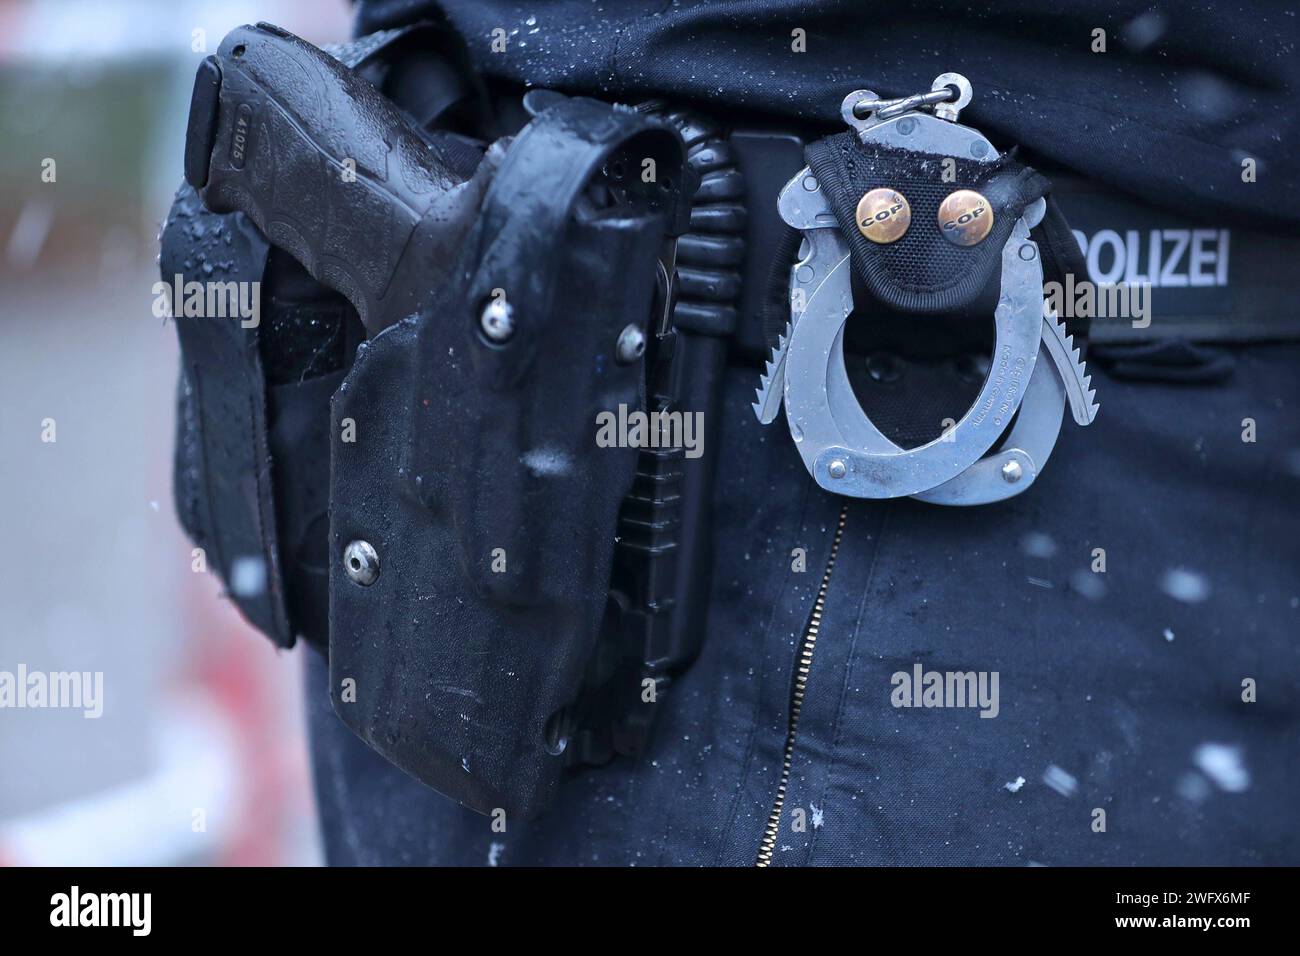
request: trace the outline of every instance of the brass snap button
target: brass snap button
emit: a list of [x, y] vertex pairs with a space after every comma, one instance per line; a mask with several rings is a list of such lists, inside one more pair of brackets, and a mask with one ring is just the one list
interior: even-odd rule
[[990, 232], [994, 217], [991, 205], [983, 195], [973, 190], [957, 190], [944, 199], [938, 211], [938, 222], [942, 235], [949, 241], [959, 246], [969, 247], [980, 243]]
[[910, 204], [902, 194], [890, 188], [876, 188], [865, 193], [857, 205], [856, 216], [858, 227], [863, 236], [874, 243], [885, 244], [895, 242], [905, 234], [910, 224], [911, 216]]

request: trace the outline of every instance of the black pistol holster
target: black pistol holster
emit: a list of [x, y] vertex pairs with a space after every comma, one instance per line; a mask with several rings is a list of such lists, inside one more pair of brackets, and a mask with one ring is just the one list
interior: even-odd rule
[[[579, 688], [603, 615], [620, 502], [634, 479], [637, 449], [597, 447], [594, 426], [600, 410], [641, 406], [642, 363], [620, 364], [615, 353], [621, 331], [631, 323], [645, 329], [655, 291], [654, 267], [665, 220], [651, 209], [583, 208], [584, 185], [623, 143], [647, 129], [643, 119], [588, 101], [571, 101], [533, 121], [517, 138], [491, 185], [455, 273], [465, 284], [444, 288], [430, 316], [413, 316], [364, 346], [332, 405], [337, 435], [351, 419], [358, 431], [385, 435], [384, 441], [338, 446], [331, 460], [331, 544], [336, 555], [361, 538], [375, 546], [383, 564], [373, 586], [357, 587], [337, 561], [331, 584], [330, 670], [336, 708], [350, 726], [390, 760], [472, 806], [528, 813], [542, 806], [563, 762]], [[478, 327], [479, 312], [505, 289], [515, 330], [503, 346], [484, 341]], [[343, 695], [348, 679], [379, 691], [350, 704]], [[671, 139], [664, 134], [660, 168], [671, 168]]]
[[[278, 28], [260, 25], [233, 30], [197, 76], [186, 151], [186, 180], [162, 236], [162, 272], [168, 282], [261, 282], [262, 321], [251, 325], [174, 310], [182, 352], [176, 488], [182, 523], [215, 564], [244, 615], [283, 647], [301, 636], [329, 650], [332, 700], [341, 719], [387, 759], [446, 795], [481, 811], [536, 816], [553, 794], [575, 737], [604, 739], [606, 754], [629, 748], [627, 714], [691, 655], [688, 647], [627, 648], [622, 617], [672, 612], [671, 597], [652, 608], [629, 606], [662, 593], [663, 557], [674, 550], [680, 450], [598, 446], [595, 435], [600, 412], [673, 409], [673, 241], [687, 226], [694, 183], [682, 138], [672, 126], [628, 108], [555, 95], [532, 96], [532, 119], [516, 136], [487, 148], [467, 121], [481, 92], [467, 69], [449, 86], [419, 81], [457, 61], [442, 31], [391, 31], [329, 56]], [[401, 46], [440, 53], [425, 75], [384, 54]], [[614, 562], [620, 529], [644, 532], [647, 546]], [[380, 92], [396, 82], [416, 91], [400, 110]]]

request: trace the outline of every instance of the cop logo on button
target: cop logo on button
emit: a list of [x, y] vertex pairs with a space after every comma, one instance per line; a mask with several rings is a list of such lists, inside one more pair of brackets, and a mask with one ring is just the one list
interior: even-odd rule
[[945, 198], [938, 211], [938, 222], [942, 235], [955, 245], [967, 247], [977, 245], [990, 233], [994, 218], [992, 209], [987, 199], [979, 192], [964, 189], [955, 191]]
[[856, 216], [858, 227], [864, 237], [875, 243], [884, 244], [895, 242], [905, 234], [910, 224], [911, 216], [910, 204], [902, 194], [890, 188], [876, 188], [865, 193], [857, 205]]

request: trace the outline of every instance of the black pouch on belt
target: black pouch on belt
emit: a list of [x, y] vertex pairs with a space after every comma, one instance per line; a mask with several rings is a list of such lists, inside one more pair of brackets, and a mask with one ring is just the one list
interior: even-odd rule
[[[831, 204], [849, 246], [856, 275], [879, 303], [904, 313], [934, 315], [963, 312], [983, 297], [996, 300], [1001, 251], [1017, 218], [1037, 198], [1046, 197], [1046, 214], [1031, 234], [1042, 250], [1045, 280], [1063, 282], [1067, 273], [1082, 279], [1087, 273], [1077, 245], [1043, 175], [1020, 161], [1014, 149], [991, 163], [862, 143], [854, 132], [848, 131], [814, 142], [805, 149], [809, 167], [831, 197]], [[877, 187], [901, 188], [910, 199], [912, 220], [918, 225], [897, 241], [879, 245], [868, 241], [857, 228], [854, 211], [860, 196]], [[984, 240], [973, 246], [954, 245], [928, 224], [936, 222], [943, 198], [960, 189], [975, 189], [987, 198], [994, 216], [992, 229]], [[1078, 344], [1087, 343], [1088, 319], [1068, 316], [1066, 325]], [[985, 315], [992, 310], [981, 306], [978, 311]]]

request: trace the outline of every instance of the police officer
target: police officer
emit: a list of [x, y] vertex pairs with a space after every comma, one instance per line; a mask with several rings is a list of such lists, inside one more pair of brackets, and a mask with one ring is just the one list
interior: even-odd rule
[[[1044, 14], [1015, 2], [976, 12], [960, 4], [897, 4], [865, 14], [854, 4], [625, 2], [599, 11], [583, 1], [525, 7], [488, 0], [360, 0], [355, 28], [361, 36], [431, 18], [456, 33], [499, 118], [533, 88], [700, 116], [733, 161], [701, 169], [706, 184], [740, 181], [742, 260], [692, 264], [717, 270], [734, 308], [709, 436], [715, 463], [704, 508], [709, 536], [699, 654], [655, 706], [654, 726], [637, 754], [567, 769], [549, 808], [534, 820], [459, 805], [394, 766], [338, 720], [325, 656], [312, 651], [309, 678], [313, 759], [327, 858], [332, 864], [589, 865], [1238, 865], [1300, 862], [1294, 814], [1300, 668], [1293, 647], [1300, 561], [1300, 428], [1295, 381], [1300, 333], [1285, 295], [1300, 197], [1288, 156], [1297, 144], [1296, 115], [1287, 103], [1298, 69], [1277, 36], [1295, 37], [1294, 19], [1264, 8], [1229, 32], [1215, 10], [1150, 12], [1142, 4], [1090, 3]], [[1063, 427], [1050, 463], [1023, 494], [974, 508], [832, 494], [810, 475], [785, 425], [763, 426], [750, 406], [784, 315], [774, 324], [770, 275], [786, 278], [796, 252], [777, 218], [777, 191], [804, 165], [804, 146], [844, 129], [840, 102], [855, 89], [896, 97], [926, 89], [941, 70], [961, 70], [976, 92], [963, 120], [1049, 174], [1081, 247], [1123, 249], [1152, 288], [1151, 316], [1094, 317], [1087, 362], [1102, 410], [1089, 429]], [[859, 401], [903, 448], [930, 441], [963, 412], [989, 373], [988, 321], [924, 325], [882, 308], [850, 320], [844, 361]], [[678, 249], [688, 262], [710, 220], [698, 214]], [[1107, 275], [1120, 267], [1097, 251], [1088, 265]]]

